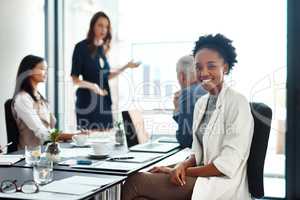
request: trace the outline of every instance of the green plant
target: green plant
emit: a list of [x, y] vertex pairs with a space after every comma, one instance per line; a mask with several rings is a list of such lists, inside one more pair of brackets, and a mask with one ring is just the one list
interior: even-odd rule
[[122, 122], [120, 121], [116, 121], [115, 124], [115, 128], [116, 126], [118, 130], [122, 130], [122, 127], [121, 129]]
[[60, 134], [62, 132], [55, 128], [53, 129], [51, 129], [50, 132], [50, 141], [53, 143], [57, 142]]

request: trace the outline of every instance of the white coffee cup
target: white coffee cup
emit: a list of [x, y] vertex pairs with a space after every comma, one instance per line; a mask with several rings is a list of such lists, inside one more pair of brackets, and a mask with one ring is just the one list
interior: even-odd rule
[[98, 141], [96, 142], [92, 142], [91, 146], [94, 154], [97, 155], [104, 155], [108, 154], [109, 150], [108, 145], [108, 141]]
[[77, 134], [79, 135], [74, 135], [72, 138], [73, 141], [76, 145], [81, 146], [82, 146], [86, 143], [87, 139], [87, 135]]

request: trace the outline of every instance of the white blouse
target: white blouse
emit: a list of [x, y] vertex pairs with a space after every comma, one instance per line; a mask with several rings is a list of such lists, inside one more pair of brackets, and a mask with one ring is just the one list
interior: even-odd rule
[[[38, 142], [41, 144], [49, 139], [49, 130], [54, 127], [56, 121], [53, 115], [50, 111], [46, 102], [42, 100], [40, 100], [37, 102], [26, 92], [23, 91], [16, 95], [14, 99], [14, 103], [13, 107], [15, 112], [15, 116], [18, 126], [20, 133], [20, 140], [22, 140], [22, 137], [29, 137], [29, 135], [27, 132], [26, 135], [22, 134], [22, 130], [20, 130], [20, 123], [25, 124], [28, 129], [30, 129], [33, 134], [35, 135], [30, 137], [37, 137], [35, 138], [41, 141]], [[29, 141], [25, 139], [26, 143]], [[26, 144], [24, 145], [30, 145]]]

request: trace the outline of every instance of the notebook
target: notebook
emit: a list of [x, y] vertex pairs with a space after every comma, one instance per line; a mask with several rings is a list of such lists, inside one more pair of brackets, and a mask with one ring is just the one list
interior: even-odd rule
[[24, 155], [0, 155], [0, 166], [9, 166], [14, 164], [18, 162], [23, 159], [24, 159]]

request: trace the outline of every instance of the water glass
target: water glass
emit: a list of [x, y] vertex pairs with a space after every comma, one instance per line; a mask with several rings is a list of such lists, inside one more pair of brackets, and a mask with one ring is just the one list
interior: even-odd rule
[[36, 163], [38, 161], [39, 161], [41, 154], [41, 146], [39, 145], [37, 146], [25, 146], [25, 158], [26, 164], [32, 165]]
[[40, 185], [43, 185], [48, 183], [52, 181], [53, 179], [53, 162], [47, 158], [46, 157], [42, 157], [39, 161], [34, 164], [33, 169], [33, 178], [36, 183]]

